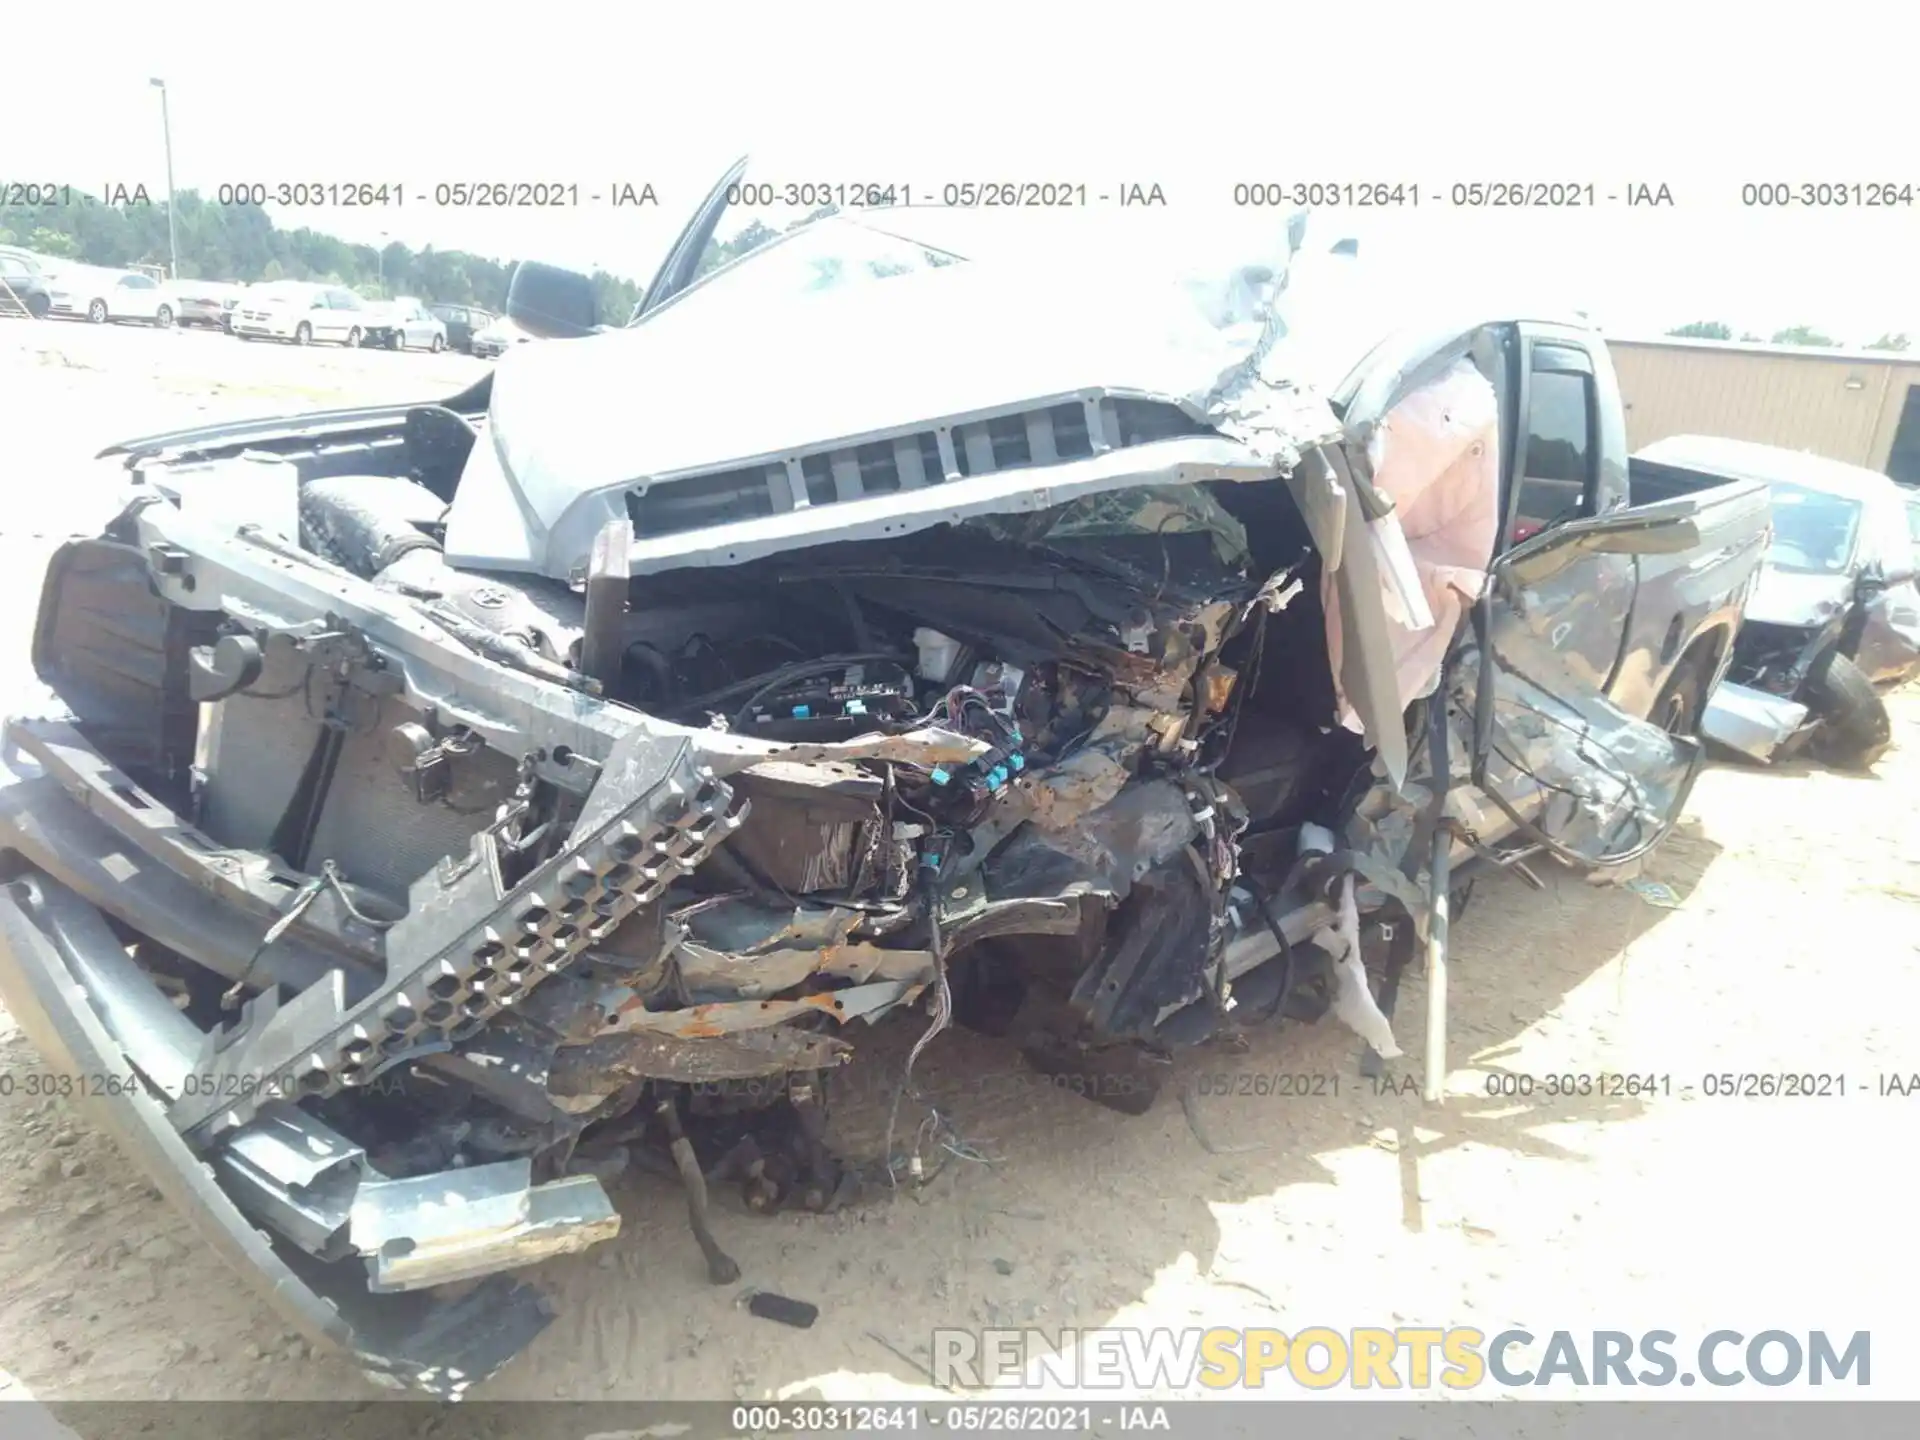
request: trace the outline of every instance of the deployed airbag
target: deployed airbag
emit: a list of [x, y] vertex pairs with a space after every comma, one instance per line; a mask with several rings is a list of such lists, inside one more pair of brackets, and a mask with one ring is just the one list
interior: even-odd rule
[[[1397, 402], [1374, 433], [1369, 449], [1374, 488], [1391, 499], [1432, 623], [1418, 628], [1403, 619], [1395, 597], [1386, 595], [1400, 707], [1434, 692], [1445, 653], [1465, 609], [1482, 592], [1498, 528], [1499, 476], [1499, 410], [1494, 386], [1464, 358], [1439, 378]], [[1323, 578], [1329, 655], [1340, 701], [1342, 725], [1358, 734], [1363, 725], [1339, 684], [1342, 650], [1341, 607], [1334, 601], [1332, 573]]]

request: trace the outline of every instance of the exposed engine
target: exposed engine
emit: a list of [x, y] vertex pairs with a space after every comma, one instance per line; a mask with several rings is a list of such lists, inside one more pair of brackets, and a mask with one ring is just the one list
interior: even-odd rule
[[[61, 788], [163, 857], [143, 917], [209, 890], [223, 902], [206, 924], [140, 937], [135, 962], [185, 997], [177, 1063], [200, 1077], [168, 1115], [197, 1153], [218, 1158], [237, 1205], [322, 1261], [363, 1254], [375, 1293], [423, 1288], [602, 1239], [617, 1222], [596, 1179], [631, 1162], [663, 1165], [687, 1186], [696, 1234], [717, 1283], [737, 1273], [707, 1224], [706, 1185], [737, 1180], [751, 1208], [828, 1208], [958, 1142], [936, 1111], [857, 1164], [826, 1143], [827, 1078], [851, 1056], [850, 1022], [918, 1006], [929, 1018], [897, 1087], [913, 1096], [913, 1056], [950, 1024], [1017, 1036], [1028, 1061], [1119, 1109], [1151, 1104], [1164, 1054], [1245, 1018], [1320, 1014], [1335, 991], [1329, 952], [1288, 940], [1270, 907], [1284, 889], [1296, 925], [1331, 923], [1296, 840], [1305, 822], [1332, 823], [1366, 762], [1358, 737], [1335, 727], [1322, 649], [1316, 552], [1279, 487], [1149, 486], [731, 565], [630, 575], [631, 522], [609, 523], [574, 584], [458, 569], [444, 558], [441, 494], [409, 475], [328, 473], [321, 453], [296, 463], [235, 458], [168, 472], [99, 539], [73, 542], [53, 564], [35, 660], [73, 714], [12, 731]], [[516, 1228], [435, 1259], [417, 1248], [431, 1187], [459, 1173], [475, 1200], [525, 1212]], [[198, 514], [203, 470], [287, 518], [203, 557], [157, 537]], [[88, 904], [114, 904], [113, 881], [68, 871]]]

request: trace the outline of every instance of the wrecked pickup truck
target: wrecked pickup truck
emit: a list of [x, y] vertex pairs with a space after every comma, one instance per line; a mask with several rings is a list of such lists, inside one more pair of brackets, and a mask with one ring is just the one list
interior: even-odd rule
[[[81, 1087], [89, 1105], [227, 1260], [258, 1282], [289, 1321], [395, 1387], [459, 1396], [538, 1334], [550, 1312], [514, 1269], [618, 1232], [602, 1179], [626, 1152], [678, 1173], [714, 1283], [739, 1276], [708, 1223], [707, 1185], [737, 1179], [751, 1208], [839, 1204], [864, 1175], [826, 1140], [827, 1080], [872, 1020], [920, 1007], [927, 1029], [1029, 1016], [1025, 1053], [1054, 1071], [1160, 1058], [1232, 1027], [1335, 1012], [1390, 1061], [1393, 984], [1423, 945], [1429, 983], [1428, 1093], [1443, 1073], [1447, 901], [1478, 868], [1547, 855], [1590, 870], [1627, 864], [1669, 831], [1698, 770], [1697, 705], [1719, 676], [1768, 527], [1764, 488], [1737, 483], [1656, 505], [1628, 505], [1620, 409], [1604, 344], [1581, 326], [1493, 316], [1386, 340], [1315, 387], [1286, 324], [1304, 222], [1233, 272], [1111, 285], [965, 259], [874, 217], [829, 216], [692, 283], [721, 206], [710, 202], [673, 250], [632, 326], [596, 334], [586, 291], [530, 266], [515, 310], [580, 338], [516, 349], [478, 386], [438, 404], [289, 416], [126, 443], [131, 499], [103, 533], [64, 544], [48, 568], [32, 653], [60, 709], [9, 722], [0, 818], [0, 995], [52, 1067], [118, 1081]], [[890, 1133], [879, 1183], [911, 1182]]]
[[1775, 520], [1773, 539], [1745, 616], [1726, 678], [1712, 694], [1700, 729], [1705, 738], [1753, 761], [1781, 760], [1802, 752], [1839, 767], [1869, 768], [1891, 742], [1891, 720], [1876, 687], [1901, 683], [1920, 670], [1920, 588], [1902, 492], [1886, 475], [1805, 452], [1717, 437], [1684, 435], [1665, 438], [1638, 452], [1630, 461], [1630, 482], [1636, 496], [1665, 499], [1739, 479], [1767, 483]]

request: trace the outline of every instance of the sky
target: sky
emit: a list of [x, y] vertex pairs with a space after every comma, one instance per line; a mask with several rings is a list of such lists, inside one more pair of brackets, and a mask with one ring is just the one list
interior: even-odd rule
[[[700, 197], [738, 156], [751, 156], [750, 179], [799, 184], [889, 183], [937, 198], [951, 182], [1051, 182], [1086, 186], [1090, 197], [1156, 185], [1185, 223], [1234, 223], [1236, 182], [1397, 182], [1421, 190], [1418, 210], [1321, 212], [1315, 232], [1352, 231], [1380, 284], [1583, 308], [1613, 333], [1655, 331], [1702, 318], [1761, 333], [1805, 323], [1853, 344], [1904, 329], [1920, 343], [1920, 170], [1906, 21], [1898, 5], [1832, 4], [1728, 23], [1719, 6], [1480, 4], [1412, 8], [1346, 3], [1299, 17], [1278, 6], [866, 5], [619, 8], [548, 0], [534, 11], [415, 7], [337, 0], [298, 25], [260, 7], [178, 1], [133, 21], [88, 27], [83, 64], [8, 67], [0, 89], [0, 183], [142, 184], [164, 195], [167, 170], [155, 76], [166, 78], [176, 184], [212, 196], [223, 183], [399, 181], [408, 198], [397, 209], [270, 208], [281, 225], [307, 224], [365, 244], [392, 240], [610, 270], [644, 281]], [[1787, 209], [1743, 206], [1746, 183], [1909, 183], [1909, 208]], [[1592, 185], [1598, 204], [1577, 210], [1477, 210], [1445, 204], [1455, 185], [1502, 180]], [[499, 180], [577, 184], [580, 206], [498, 211], [433, 205], [436, 185]], [[1095, 200], [1076, 220], [1115, 235], [1146, 213]], [[621, 182], [653, 186], [658, 206], [618, 209], [586, 199]], [[1632, 186], [1668, 187], [1672, 207], [1629, 207], [1621, 199]], [[1059, 218], [1015, 208], [984, 222], [1034, 230]], [[758, 212], [778, 227], [805, 207]]]

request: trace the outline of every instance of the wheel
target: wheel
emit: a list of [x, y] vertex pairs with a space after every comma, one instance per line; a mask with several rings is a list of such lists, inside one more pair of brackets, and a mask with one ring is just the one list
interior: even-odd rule
[[403, 331], [397, 328], [388, 335], [387, 346], [390, 350], [399, 351], [405, 349], [405, 339]]
[[302, 321], [296, 327], [294, 335], [294, 344], [302, 346], [310, 344], [312, 339], [312, 328], [309, 322]]
[[25, 305], [26, 310], [30, 318], [36, 319], [44, 319], [50, 310], [51, 302], [48, 296], [40, 294], [28, 295]]
[[347, 348], [357, 348], [361, 345], [362, 335], [360, 328], [356, 326], [350, 329], [344, 343]]
[[174, 314], [170, 306], [162, 304], [155, 313], [153, 324], [155, 328], [172, 328], [174, 321]]
[[1699, 662], [1688, 656], [1675, 668], [1648, 716], [1649, 721], [1673, 736], [1690, 739], [1696, 738], [1704, 712], [1705, 686]]
[[97, 325], [106, 323], [109, 318], [109, 311], [106, 302], [102, 299], [94, 299], [89, 304], [87, 311], [87, 318], [89, 322]]
[[1810, 752], [1827, 763], [1844, 768], [1865, 769], [1871, 766], [1889, 746], [1892, 729], [1885, 705], [1863, 672], [1845, 655], [1830, 649], [1815, 660], [1803, 685], [1801, 696], [1819, 725], [1809, 743]]
[[430, 340], [430, 349], [431, 353], [439, 353], [444, 349], [445, 343], [443, 337], [438, 334], [434, 334]]

